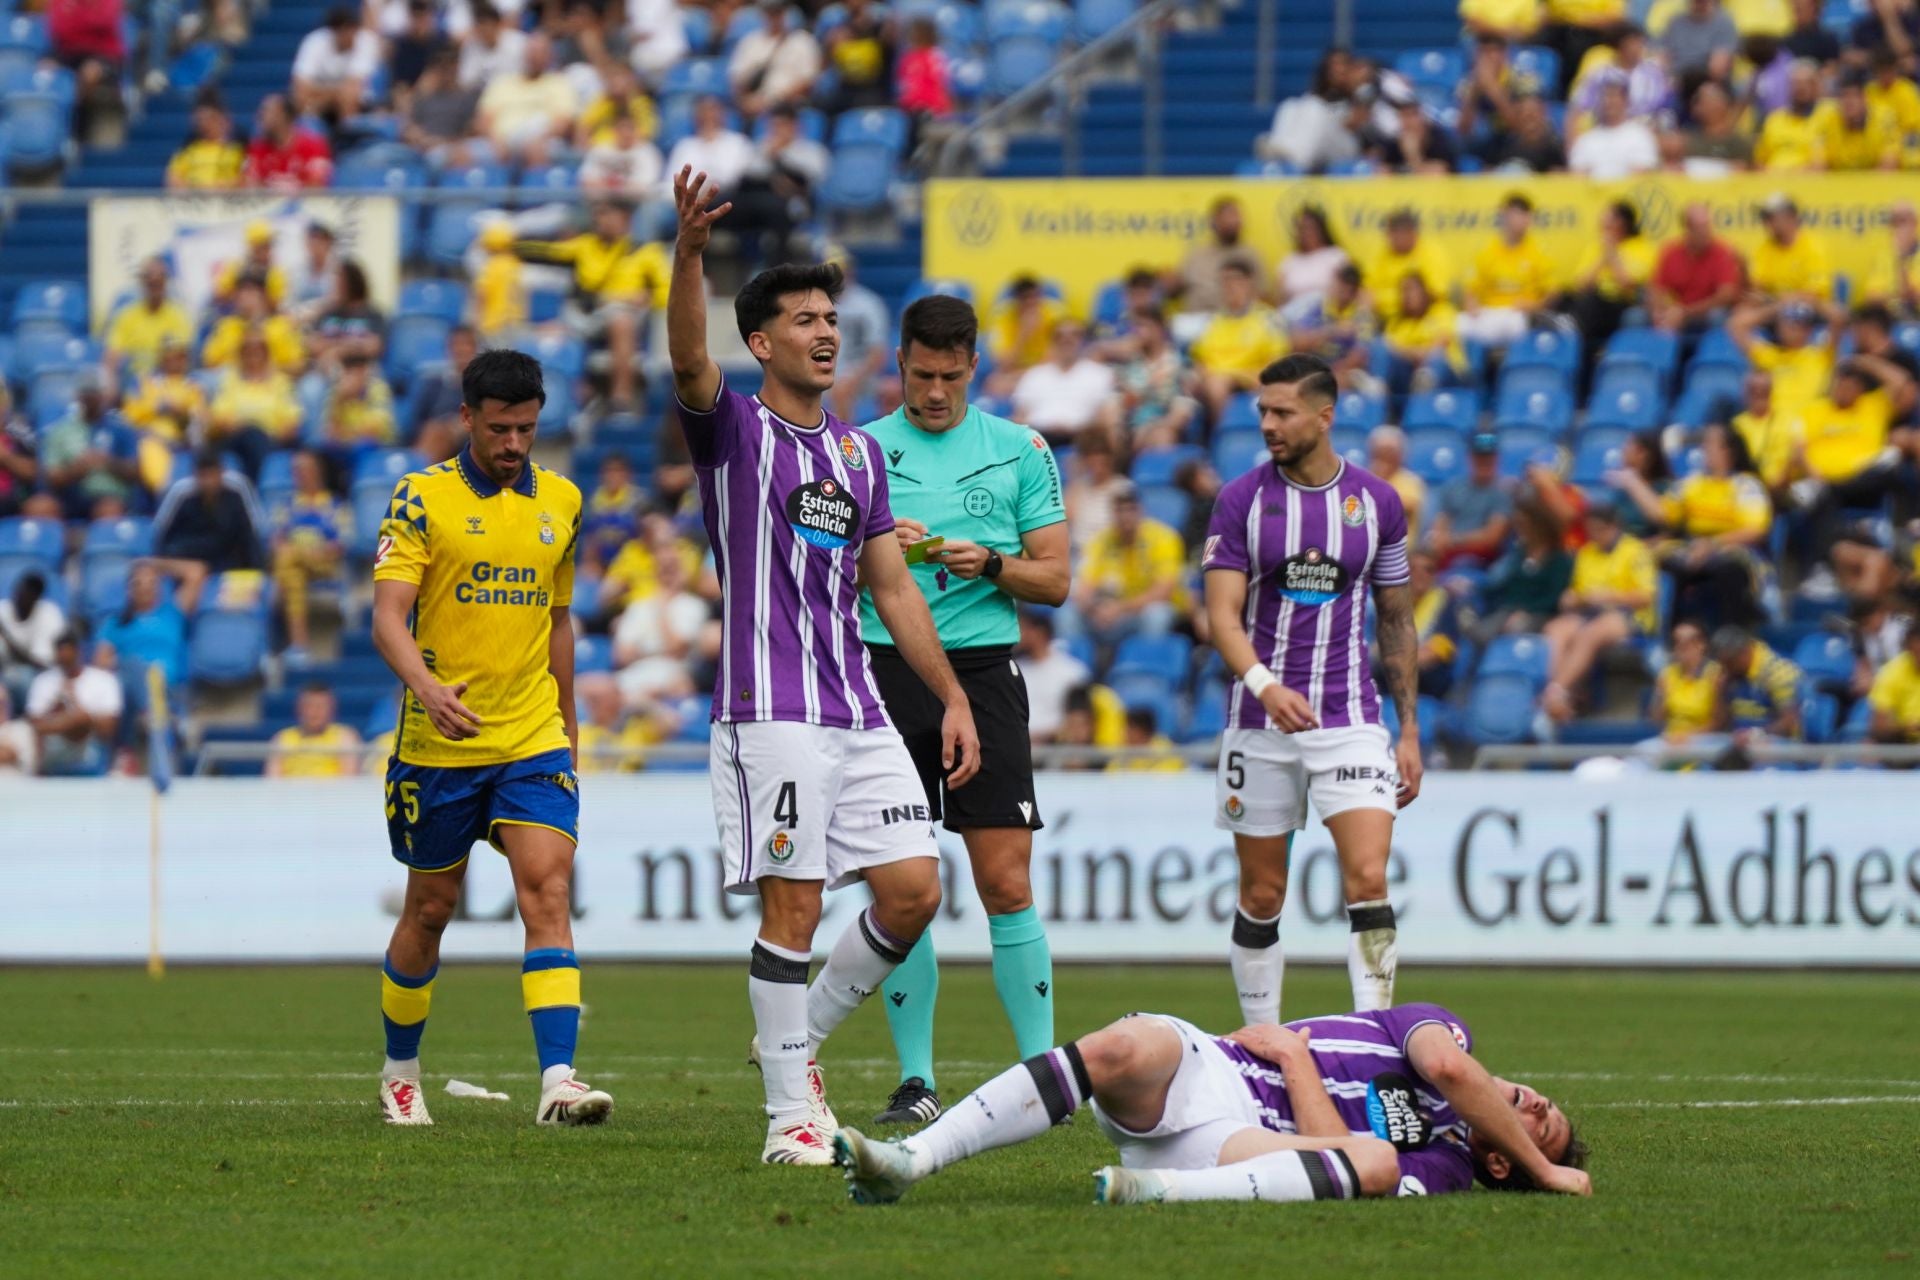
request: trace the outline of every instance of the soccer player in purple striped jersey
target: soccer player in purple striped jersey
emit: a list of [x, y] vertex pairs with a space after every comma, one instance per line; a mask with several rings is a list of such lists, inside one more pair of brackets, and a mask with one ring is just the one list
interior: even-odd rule
[[1473, 1036], [1459, 1016], [1434, 1004], [1320, 1017], [1286, 1025], [1256, 1024], [1219, 1038], [1175, 1017], [1140, 1013], [1021, 1063], [991, 1080], [910, 1139], [878, 1143], [849, 1128], [839, 1131], [834, 1149], [856, 1203], [895, 1202], [915, 1183], [962, 1159], [1037, 1137], [1088, 1103], [1121, 1160], [1095, 1174], [1097, 1200], [1111, 1204], [1219, 1200], [1282, 1202], [1452, 1193], [1468, 1190], [1476, 1180], [1493, 1189], [1591, 1194], [1586, 1148], [1558, 1106], [1530, 1087], [1493, 1076], [1472, 1056]]
[[[825, 1165], [835, 1124], [816, 1062], [819, 1045], [906, 957], [939, 905], [938, 850], [921, 780], [904, 742], [887, 718], [861, 639], [859, 597], [863, 585], [909, 666], [943, 707], [941, 759], [950, 789], [964, 785], [979, 768], [974, 719], [894, 534], [884, 466], [872, 438], [834, 418], [821, 402], [833, 385], [839, 346], [835, 300], [842, 278], [838, 267], [781, 265], [756, 275], [735, 298], [736, 325], [763, 372], [762, 390], [751, 398], [730, 389], [708, 353], [703, 256], [713, 225], [731, 206], [708, 207], [715, 190], [685, 168], [673, 180], [679, 222], [668, 305], [669, 350], [681, 421], [699, 478], [703, 515], [721, 582], [724, 638], [712, 708], [710, 778], [729, 892], [759, 895], [762, 916], [747, 983], [757, 1032], [749, 1055], [761, 1067], [769, 1126], [761, 1160], [771, 1164]], [[843, 932], [811, 988], [806, 981], [824, 890], [865, 880], [874, 900]]]
[[[1214, 645], [1235, 677], [1218, 768], [1215, 824], [1233, 833], [1240, 869], [1239, 897], [1229, 955], [1246, 1024], [1279, 1022], [1283, 965], [1279, 934], [1292, 835], [1305, 825], [1308, 799], [1335, 841], [1350, 922], [1349, 971], [1355, 1008], [1370, 1010], [1391, 1006], [1397, 954], [1396, 926], [1385, 880], [1395, 814], [1418, 795], [1422, 771], [1416, 710], [1417, 654], [1404, 508], [1392, 486], [1342, 459], [1330, 442], [1338, 386], [1326, 362], [1295, 353], [1263, 369], [1258, 399], [1261, 429], [1271, 457], [1220, 490], [1203, 552], [1206, 609]], [[1399, 720], [1399, 743], [1390, 745], [1364, 633], [1369, 588], [1377, 608], [1381, 668]]]

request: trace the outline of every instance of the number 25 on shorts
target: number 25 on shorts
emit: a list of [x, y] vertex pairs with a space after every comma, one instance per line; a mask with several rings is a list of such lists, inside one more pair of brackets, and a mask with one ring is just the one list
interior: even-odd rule
[[[418, 794], [420, 784], [415, 781], [407, 781], [399, 784], [399, 806], [404, 808], [405, 821], [409, 826], [417, 824], [420, 810]], [[391, 820], [396, 814], [395, 783], [390, 780], [386, 782], [386, 817]]]

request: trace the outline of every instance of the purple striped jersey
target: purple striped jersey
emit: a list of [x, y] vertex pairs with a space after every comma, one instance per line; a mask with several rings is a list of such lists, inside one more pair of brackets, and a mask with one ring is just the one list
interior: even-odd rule
[[[1368, 585], [1398, 585], [1409, 581], [1404, 508], [1396, 491], [1387, 482], [1343, 461], [1339, 473], [1324, 486], [1308, 489], [1289, 480], [1273, 462], [1265, 461], [1225, 486], [1218, 495], [1203, 553], [1203, 570], [1238, 570], [1249, 577], [1244, 619], [1255, 652], [1285, 686], [1306, 698], [1323, 729], [1381, 723], [1380, 700], [1372, 674], [1365, 629]], [[1237, 680], [1229, 693], [1228, 728], [1268, 728], [1271, 721], [1259, 701]]]
[[856, 569], [864, 540], [890, 534], [893, 528], [885, 471], [871, 437], [822, 410], [822, 422], [809, 428], [782, 420], [754, 397], [741, 396], [722, 385], [712, 411], [702, 413], [680, 404], [679, 413], [697, 471], [705, 525], [722, 589], [723, 641], [711, 710], [714, 721], [792, 721], [841, 728], [876, 728], [889, 724], [861, 642]]
[[[1466, 1147], [1467, 1127], [1443, 1097], [1413, 1069], [1406, 1050], [1407, 1041], [1417, 1027], [1437, 1024], [1450, 1033], [1462, 1049], [1470, 1052], [1474, 1040], [1466, 1024], [1450, 1011], [1434, 1004], [1412, 1003], [1385, 1010], [1309, 1018], [1285, 1024], [1297, 1031], [1311, 1031], [1309, 1045], [1331, 1100], [1350, 1133], [1374, 1133], [1368, 1117], [1368, 1083], [1386, 1071], [1399, 1074], [1413, 1083], [1419, 1108], [1432, 1120], [1433, 1138], [1423, 1150], [1401, 1152], [1402, 1193], [1409, 1191], [1404, 1178], [1417, 1177], [1422, 1194], [1435, 1194], [1468, 1189], [1473, 1182], [1472, 1158]], [[1296, 1133], [1293, 1111], [1279, 1067], [1229, 1040], [1216, 1041], [1240, 1070], [1242, 1081], [1255, 1101], [1264, 1127], [1279, 1133]]]

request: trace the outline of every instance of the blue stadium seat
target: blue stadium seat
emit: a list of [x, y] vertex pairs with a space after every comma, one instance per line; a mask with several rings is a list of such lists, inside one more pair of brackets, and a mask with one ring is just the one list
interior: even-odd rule
[[1175, 739], [1182, 743], [1206, 742], [1218, 737], [1225, 729], [1227, 689], [1223, 683], [1209, 682], [1198, 687], [1189, 701], [1188, 714]]
[[71, 334], [83, 334], [87, 331], [88, 305], [86, 286], [82, 281], [55, 279], [33, 281], [22, 285], [14, 298], [12, 316], [14, 327], [35, 320], [55, 320]]
[[836, 149], [846, 146], [866, 145], [882, 147], [898, 158], [905, 151], [909, 134], [909, 124], [905, 113], [896, 108], [874, 107], [843, 112], [834, 122], [831, 137], [832, 146]]
[[1576, 438], [1573, 461], [1569, 477], [1573, 483], [1584, 488], [1603, 484], [1606, 474], [1622, 466], [1622, 450], [1632, 433], [1625, 428], [1602, 426], [1585, 428]]
[[724, 58], [686, 58], [670, 67], [664, 75], [661, 85], [662, 96], [716, 94], [724, 99], [731, 96]]
[[[97, 361], [99, 355], [86, 338], [76, 336], [43, 317], [30, 323], [16, 335], [8, 371], [16, 382], [30, 384], [35, 374], [49, 367], [71, 367], [91, 364]], [[55, 327], [31, 327], [45, 324]]]
[[1257, 430], [1260, 423], [1260, 414], [1256, 396], [1252, 394], [1243, 394], [1230, 397], [1215, 431], [1225, 432], [1251, 429]]
[[1855, 743], [1866, 741], [1870, 732], [1873, 708], [1867, 699], [1863, 698], [1856, 702], [1841, 725], [1836, 735], [1836, 741]]
[[1216, 433], [1212, 449], [1215, 469], [1226, 479], [1231, 479], [1244, 473], [1268, 455], [1264, 439], [1259, 431], [1241, 428], [1237, 430], [1222, 430]]
[[1184, 682], [1192, 651], [1192, 642], [1182, 635], [1172, 633], [1162, 636], [1132, 636], [1122, 641], [1114, 655], [1114, 670], [1131, 667], [1155, 671], [1176, 684]]
[[902, 25], [910, 18], [923, 15], [933, 17], [939, 31], [941, 42], [950, 51], [971, 49], [980, 44], [983, 36], [980, 6], [965, 0], [905, 0], [896, 7], [896, 17]]
[[[1713, 419], [1717, 407], [1724, 407], [1729, 403], [1726, 398], [1704, 387], [1697, 389], [1690, 384], [1682, 392], [1665, 416], [1670, 423], [1679, 425], [1690, 430], [1696, 430]], [[1741, 402], [1737, 397], [1732, 403], [1736, 410]]]
[[1513, 389], [1504, 381], [1495, 405], [1494, 420], [1496, 427], [1504, 433], [1513, 428], [1524, 428], [1543, 431], [1554, 437], [1562, 436], [1572, 423], [1574, 412], [1573, 396], [1565, 387]]
[[1654, 373], [1663, 389], [1669, 384], [1678, 362], [1679, 344], [1677, 335], [1652, 328], [1623, 328], [1615, 333], [1606, 345], [1598, 366], [1602, 373], [1619, 365], [1644, 367]]
[[439, 316], [423, 313], [398, 315], [389, 327], [386, 342], [385, 365], [388, 378], [398, 390], [410, 385], [415, 370], [419, 367], [444, 358], [448, 336], [452, 327], [449, 321]]
[[1120, 27], [1131, 17], [1136, 8], [1135, 0], [1075, 0], [1074, 33], [1079, 42], [1090, 43]]
[[610, 672], [612, 668], [611, 644], [606, 637], [588, 635], [578, 638], [575, 647], [575, 674], [597, 674]]
[[354, 487], [372, 481], [383, 485], [390, 496], [400, 477], [425, 465], [425, 460], [409, 450], [398, 448], [370, 450], [360, 454], [355, 463], [352, 480]]
[[1506, 375], [1523, 368], [1544, 368], [1556, 370], [1569, 379], [1578, 369], [1581, 361], [1582, 345], [1579, 335], [1558, 329], [1536, 329], [1529, 332], [1508, 347], [1503, 359], [1503, 369]]
[[879, 209], [886, 204], [897, 158], [888, 148], [869, 144], [836, 148], [822, 193], [823, 201], [829, 208], [846, 212], [865, 212]]
[[569, 383], [578, 379], [585, 374], [589, 353], [584, 342], [571, 334], [547, 332], [537, 336], [525, 349], [540, 361], [543, 367]]
[[1354, 390], [1341, 394], [1337, 403], [1335, 421], [1340, 426], [1354, 429], [1364, 433], [1382, 424], [1386, 416], [1386, 403], [1383, 398], [1369, 397]]
[[1352, 465], [1364, 467], [1368, 459], [1367, 432], [1343, 425], [1335, 425], [1331, 433], [1331, 442], [1335, 451], [1339, 456]]
[[466, 312], [469, 292], [464, 284], [456, 280], [419, 279], [406, 281], [402, 286], [396, 316], [420, 314], [437, 317], [451, 324], [458, 324]]
[[1441, 485], [1465, 473], [1467, 463], [1466, 438], [1462, 431], [1448, 426], [1431, 426], [1409, 431], [1407, 445], [1407, 467], [1431, 485]]
[[733, 10], [724, 32], [722, 47], [725, 55], [731, 55], [736, 45], [748, 35], [764, 29], [764, 15], [757, 9], [741, 7]]
[[1833, 695], [1825, 693], [1812, 693], [1803, 699], [1801, 707], [1802, 725], [1806, 741], [1813, 744], [1824, 744], [1835, 740], [1839, 726], [1839, 702]]
[[1664, 405], [1657, 378], [1653, 371], [1641, 365], [1627, 364], [1603, 368], [1598, 377], [1588, 405], [1588, 425], [1622, 426], [1639, 431], [1659, 425]]
[[1838, 693], [1847, 692], [1854, 673], [1855, 653], [1847, 638], [1837, 633], [1807, 635], [1803, 638], [1792, 652], [1792, 659], [1816, 688]]
[[1117, 328], [1125, 318], [1125, 282], [1121, 280], [1109, 280], [1100, 285], [1095, 294], [1090, 319], [1096, 330], [1104, 331]]
[[1129, 475], [1137, 485], [1171, 485], [1179, 468], [1189, 461], [1205, 457], [1205, 451], [1197, 446], [1179, 445], [1143, 451], [1134, 457]]
[[62, 525], [58, 520], [32, 517], [11, 517], [0, 520], [0, 556], [27, 565], [37, 565], [49, 573], [57, 572], [64, 557], [64, 538]]
[[1725, 327], [1717, 327], [1702, 333], [1689, 362], [1689, 370], [1705, 365], [1722, 364], [1743, 368], [1748, 364], [1746, 356]]
[[232, 610], [215, 608], [201, 612], [194, 622], [189, 643], [188, 661], [190, 678], [199, 684], [234, 685], [249, 683], [258, 677], [267, 653], [267, 624], [264, 610]]
[[560, 433], [570, 432], [578, 406], [574, 379], [556, 367], [543, 365], [544, 387], [547, 397], [538, 417], [538, 426], [545, 431]]
[[1458, 45], [1404, 50], [1395, 58], [1394, 70], [1416, 86], [1444, 86], [1450, 94], [1466, 75], [1466, 58]]
[[0, 69], [0, 92], [10, 101], [24, 95], [39, 94], [50, 96], [61, 103], [70, 112], [77, 98], [77, 82], [74, 73], [66, 67], [41, 64], [23, 70], [12, 67]]
[[1510, 55], [1510, 65], [1516, 76], [1528, 78], [1548, 96], [1557, 96], [1560, 79], [1560, 58], [1555, 50], [1543, 46], [1526, 45], [1514, 47]]
[[997, 96], [1007, 96], [1044, 77], [1051, 69], [1056, 59], [1056, 47], [1053, 41], [1033, 35], [1013, 35], [995, 39], [989, 53], [987, 76], [988, 91]]
[[1541, 427], [1520, 423], [1503, 423], [1499, 430], [1499, 466], [1501, 474], [1510, 478], [1522, 476], [1527, 467], [1537, 463], [1552, 466], [1558, 458], [1557, 443], [1560, 433]]
[[261, 504], [271, 518], [290, 502], [294, 492], [294, 483], [292, 473], [292, 453], [285, 450], [277, 450], [267, 455], [262, 461], [256, 487]]
[[1420, 428], [1438, 426], [1451, 427], [1460, 431], [1471, 431], [1477, 423], [1480, 410], [1479, 396], [1475, 392], [1458, 389], [1443, 389], [1413, 395], [1409, 400], [1402, 422], [1403, 427], [1410, 432]]
[[6, 100], [7, 148], [8, 171], [15, 173], [40, 173], [63, 165], [71, 133], [71, 104], [54, 94], [39, 93], [12, 96]]
[[126, 516], [94, 520], [87, 526], [82, 546], [82, 555], [113, 553], [132, 555], [147, 554], [151, 545], [151, 522], [144, 517]]
[[32, 49], [11, 41], [0, 40], [0, 82], [9, 81], [17, 76], [30, 75], [39, 63], [39, 53]]
[[1548, 678], [1550, 655], [1546, 641], [1540, 636], [1531, 634], [1497, 635], [1488, 644], [1477, 674], [1482, 679], [1499, 676], [1512, 676], [1524, 678], [1536, 688], [1543, 687]]
[[1465, 710], [1465, 735], [1472, 742], [1479, 745], [1522, 743], [1530, 739], [1535, 712], [1535, 687], [1529, 679], [1521, 675], [1500, 675], [1480, 678], [1472, 685]]
[[[827, 119], [823, 112], [814, 107], [801, 107], [796, 109], [796, 128], [800, 136], [817, 143], [827, 143], [829, 129]], [[764, 141], [773, 121], [771, 114], [764, 114], [755, 126], [754, 137], [757, 142]]]
[[1107, 675], [1105, 683], [1128, 709], [1147, 708], [1153, 710], [1162, 728], [1171, 726], [1176, 722], [1178, 705], [1172, 685], [1165, 677], [1156, 672], [1138, 668], [1116, 668]]
[[151, 523], [142, 517], [95, 520], [89, 527], [80, 557], [80, 600], [82, 609], [88, 617], [98, 619], [125, 606], [127, 572], [133, 562], [151, 550]]
[[1710, 412], [1716, 400], [1726, 399], [1740, 406], [1744, 401], [1744, 385], [1747, 371], [1744, 366], [1720, 363], [1696, 364], [1691, 366], [1686, 378], [1685, 393], [1698, 397]]
[[51, 48], [46, 17], [33, 14], [15, 14], [5, 20], [3, 40], [8, 46], [23, 48], [38, 56], [47, 54]]
[[1043, 41], [1049, 46], [1057, 45], [1065, 36], [1071, 17], [1065, 6], [1048, 0], [992, 0], [986, 11], [986, 38], [991, 42], [1013, 37], [1029, 37]]
[[93, 372], [90, 366], [55, 366], [42, 368], [34, 374], [30, 382], [26, 408], [29, 416], [37, 428], [43, 428], [58, 420], [72, 403], [80, 380]]
[[1143, 510], [1148, 517], [1178, 530], [1184, 527], [1189, 512], [1190, 498], [1186, 492], [1170, 485], [1139, 485], [1139, 493]]

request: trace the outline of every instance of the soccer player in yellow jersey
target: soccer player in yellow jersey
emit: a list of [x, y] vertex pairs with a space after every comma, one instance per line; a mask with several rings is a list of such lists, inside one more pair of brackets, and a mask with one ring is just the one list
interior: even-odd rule
[[386, 810], [393, 856], [408, 868], [405, 902], [387, 952], [381, 993], [388, 1048], [379, 1094], [389, 1124], [428, 1125], [418, 1057], [444, 930], [453, 916], [471, 846], [484, 837], [508, 858], [527, 942], [521, 982], [542, 1071], [536, 1124], [591, 1124], [606, 1119], [613, 1100], [572, 1077], [580, 1009], [580, 976], [570, 926], [570, 882], [578, 819], [571, 602], [581, 494], [570, 480], [533, 464], [530, 455], [544, 393], [539, 362], [521, 353], [496, 349], [476, 356], [464, 370], [462, 420], [470, 441], [454, 459], [401, 478], [375, 551], [373, 637], [377, 649], [405, 686], [395, 748], [386, 775]]

